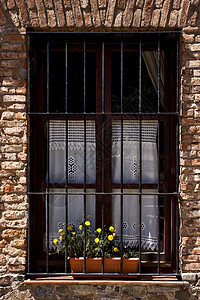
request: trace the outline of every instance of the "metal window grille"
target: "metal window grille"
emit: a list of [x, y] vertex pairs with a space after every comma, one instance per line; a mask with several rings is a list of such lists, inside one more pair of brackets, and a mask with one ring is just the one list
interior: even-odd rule
[[[64, 267], [56, 268], [55, 263], [49, 255], [49, 196], [54, 195], [64, 195], [65, 201], [66, 219], [64, 223], [68, 224], [68, 196], [74, 194], [69, 188], [69, 176], [67, 164], [65, 170], [65, 177], [64, 192], [52, 192], [49, 177], [49, 132], [50, 120], [66, 120], [65, 138], [68, 144], [68, 121], [74, 118], [84, 120], [84, 158], [83, 162], [84, 174], [83, 191], [78, 194], [83, 196], [84, 208], [82, 220], [86, 220], [87, 195], [93, 195], [101, 198], [101, 226], [104, 231], [106, 198], [112, 195], [112, 190], [105, 189], [105, 136], [109, 125], [105, 123], [106, 118], [113, 120], [117, 118], [120, 122], [121, 154], [121, 178], [118, 195], [120, 197], [121, 219], [120, 247], [122, 254], [123, 240], [123, 211], [125, 195], [137, 195], [139, 199], [139, 265], [137, 273], [125, 275], [130, 276], [172, 274], [177, 275], [179, 271], [178, 264], [179, 239], [178, 200], [178, 163], [179, 159], [178, 152], [178, 143], [179, 87], [179, 32], [169, 32], [82, 32], [29, 32], [29, 103], [28, 107], [29, 125], [29, 184], [28, 188], [29, 206], [28, 251], [28, 275], [71, 275], [67, 260], [67, 250], [64, 257]], [[142, 179], [142, 121], [146, 119], [152, 119], [158, 121], [157, 147], [158, 163], [157, 167], [158, 173], [157, 192], [143, 192], [144, 186]], [[137, 120], [139, 125], [139, 181], [137, 185], [133, 185], [134, 193], [125, 191], [125, 187], [123, 175], [123, 150], [124, 120], [128, 117]], [[96, 123], [99, 116], [102, 120], [101, 129], [101, 185], [100, 190], [96, 189], [94, 193], [88, 192], [86, 160], [87, 134], [87, 120], [93, 119]], [[142, 230], [142, 195], [154, 195], [158, 197], [158, 248], [156, 252], [145, 254], [141, 246]], [[157, 71], [157, 101], [156, 110], [145, 110], [143, 106], [142, 87], [143, 72], [142, 67], [142, 52], [145, 48], [156, 52], [158, 64]], [[68, 95], [70, 73], [68, 69], [70, 48], [76, 50], [77, 44], [82, 57], [83, 74], [82, 79], [82, 100], [83, 110], [79, 112], [69, 110]], [[124, 55], [125, 51], [137, 51], [138, 59], [137, 64], [138, 68], [137, 72], [138, 92], [137, 110], [129, 111], [124, 110]], [[106, 108], [107, 81], [109, 77], [106, 73], [106, 57], [108, 49], [115, 50], [119, 53], [120, 73], [120, 87], [119, 108], [118, 112]], [[60, 110], [52, 108], [50, 99], [51, 87], [51, 51], [52, 47], [57, 51], [62, 50], [65, 62], [64, 87], [65, 93]], [[87, 110], [87, 90], [88, 86], [87, 73], [87, 56], [89, 52], [89, 45], [96, 50], [98, 45], [100, 69], [99, 102], [101, 107], [91, 112]], [[161, 127], [164, 121], [172, 127], [174, 141], [170, 143], [171, 175], [169, 171], [161, 184], [161, 169], [165, 168], [167, 163], [164, 158], [164, 167], [161, 164], [160, 143], [165, 137], [161, 136]], [[161, 106], [161, 52], [165, 53], [165, 79], [164, 86], [165, 100], [169, 102], [163, 110]], [[161, 248], [161, 234], [170, 235], [170, 240], [167, 245], [169, 249]], [[114, 275], [104, 273], [104, 253], [102, 259], [102, 273], [92, 274], [90, 275], [104, 275], [108, 277]], [[41, 148], [42, 165], [38, 163], [39, 155], [34, 153]], [[36, 66], [37, 60], [43, 64], [40, 75]], [[86, 255], [84, 255], [84, 266], [82, 275], [86, 274]], [[41, 231], [38, 236], [36, 232], [38, 221], [41, 225]], [[123, 262], [121, 253], [121, 269], [119, 275], [123, 276]], [[167, 184], [167, 188], [163, 187], [165, 180], [176, 182]], [[166, 53], [168, 44], [174, 53]], [[142, 267], [154, 260], [150, 268]], [[66, 165], [68, 161], [68, 149], [66, 145]], [[163, 265], [163, 258], [166, 250], [166, 263]], [[39, 138], [41, 127], [45, 133]], [[167, 80], [173, 76], [173, 81], [167, 84]], [[167, 207], [166, 214], [163, 214], [163, 207]], [[170, 226], [168, 222], [174, 225], [176, 230]], [[169, 142], [170, 134], [165, 143]], [[37, 247], [33, 246], [38, 242]], [[172, 61], [167, 61], [168, 57]], [[36, 239], [40, 235], [40, 240]], [[170, 88], [170, 92], [166, 90]]]

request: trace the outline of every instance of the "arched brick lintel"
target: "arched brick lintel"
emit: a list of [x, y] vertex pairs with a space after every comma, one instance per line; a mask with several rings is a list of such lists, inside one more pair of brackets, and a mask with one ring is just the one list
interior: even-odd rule
[[[97, 28], [104, 30], [114, 27], [116, 29], [137, 29], [142, 28], [147, 29], [167, 29], [182, 28], [186, 26], [199, 26], [199, 21], [198, 17], [199, 11], [199, 0], [113, 0], [2, 0], [5, 14], [11, 19], [14, 26], [18, 27], [22, 26], [27, 28], [40, 29], [64, 29], [68, 28], [70, 30], [77, 29], [93, 30]], [[2, 16], [0, 25], [6, 25], [6, 20], [4, 14], [0, 11]]]

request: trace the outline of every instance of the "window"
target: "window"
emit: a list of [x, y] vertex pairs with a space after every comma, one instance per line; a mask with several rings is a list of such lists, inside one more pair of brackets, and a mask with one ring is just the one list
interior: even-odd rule
[[70, 273], [63, 255], [49, 255], [54, 246], [53, 242], [58, 230], [67, 224], [78, 224], [90, 216], [94, 228], [114, 225], [119, 243], [138, 247], [140, 258], [138, 273], [143, 274], [177, 273], [178, 260], [178, 221], [177, 217], [178, 177], [178, 152], [177, 148], [178, 132], [178, 34], [174, 32], [166, 33], [138, 33], [30, 33], [29, 88], [30, 93], [29, 110], [29, 197], [30, 211], [29, 234], [29, 273]]

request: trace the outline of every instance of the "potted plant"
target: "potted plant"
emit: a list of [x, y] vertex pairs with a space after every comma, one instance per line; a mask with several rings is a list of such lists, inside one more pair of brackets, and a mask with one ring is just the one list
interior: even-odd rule
[[[123, 273], [136, 273], [137, 271], [139, 259], [138, 256], [138, 252], [135, 248], [124, 245], [122, 249], [119, 244], [116, 237], [116, 231], [112, 225], [107, 230], [105, 226], [105, 229], [103, 233], [101, 228], [97, 228], [96, 230], [92, 230], [91, 224], [88, 219], [84, 224], [81, 224], [77, 227], [68, 224], [66, 230], [62, 229], [59, 229], [58, 234], [58, 238], [54, 239], [53, 244], [54, 242], [56, 253], [64, 253], [67, 245], [67, 252], [69, 259], [72, 274], [73, 273], [79, 273], [83, 272], [84, 260], [84, 250], [85, 248], [86, 266], [86, 272], [88, 273], [92, 272], [101, 273], [102, 271], [102, 257], [104, 252], [104, 273], [120, 273], [121, 269], [121, 250], [122, 250], [123, 264]], [[83, 244], [85, 239], [85, 245]]]

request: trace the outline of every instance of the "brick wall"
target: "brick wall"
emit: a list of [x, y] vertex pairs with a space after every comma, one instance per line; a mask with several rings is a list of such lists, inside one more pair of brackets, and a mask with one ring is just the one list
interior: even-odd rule
[[[189, 299], [192, 291], [196, 298], [200, 295], [199, 281], [200, 273], [200, 135], [200, 8], [199, 0], [108, 0], [23, 0], [1, 0], [0, 5], [0, 154], [0, 192], [1, 196], [0, 211], [0, 297], [7, 299], [33, 299], [27, 287], [22, 284], [25, 274], [26, 258], [27, 200], [27, 116], [26, 112], [27, 96], [27, 43], [26, 28], [48, 30], [106, 30], [117, 29], [123, 30], [154, 29], [181, 29], [180, 58], [180, 107], [181, 111], [180, 120], [180, 190], [181, 194], [180, 203], [180, 266], [183, 278], [191, 283], [189, 295], [184, 299]], [[181, 296], [175, 293], [172, 295], [169, 288], [167, 295], [162, 293], [153, 298], [145, 294], [143, 299], [181, 299]], [[125, 299], [118, 294], [117, 299]], [[58, 294], [55, 299], [62, 299]], [[37, 300], [37, 294], [32, 296]]]

